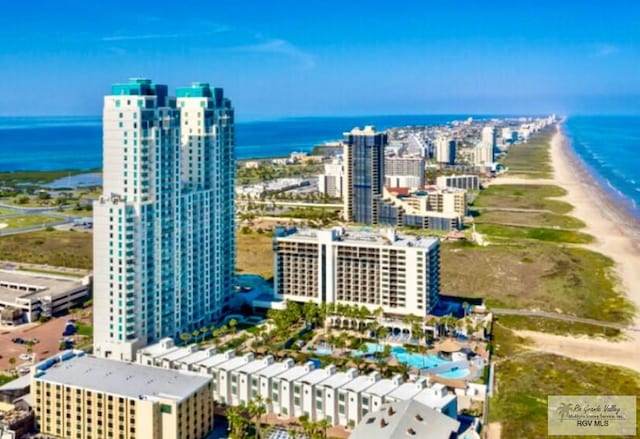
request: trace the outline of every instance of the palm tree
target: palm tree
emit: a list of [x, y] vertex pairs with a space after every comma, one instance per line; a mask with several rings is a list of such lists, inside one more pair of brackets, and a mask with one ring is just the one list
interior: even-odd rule
[[184, 342], [183, 343], [185, 346], [191, 338], [191, 334], [187, 333], [183, 333], [180, 335], [180, 339]]
[[202, 340], [204, 340], [206, 339], [206, 335], [209, 331], [209, 328], [206, 326], [202, 326], [204, 327], [200, 328], [200, 333], [202, 336]]
[[261, 417], [266, 414], [266, 408], [261, 396], [258, 396], [251, 400], [248, 405], [247, 409], [250, 416], [254, 421], [255, 437], [258, 439], [262, 436], [261, 425]]
[[462, 305], [463, 309], [463, 314], [465, 318], [467, 315], [467, 308], [469, 307], [469, 303], [467, 301], [463, 301]]
[[229, 424], [231, 430], [230, 439], [241, 439], [244, 437], [248, 423], [248, 422], [245, 416], [245, 409], [244, 405], [240, 404], [240, 405], [227, 408], [226, 414]]
[[196, 343], [198, 342], [198, 337], [200, 333], [199, 330], [194, 330], [192, 334], [193, 338], [194, 338]]
[[238, 324], [238, 322], [237, 320], [232, 318], [228, 323], [229, 327], [230, 328], [232, 333], [235, 334], [236, 332], [236, 328]]
[[8, 359], [9, 365], [10, 365], [13, 370], [14, 368], [14, 375], [15, 373], [15, 369], [16, 359], [15, 357], [11, 357]]
[[327, 430], [332, 426], [330, 422], [329, 422], [327, 418], [323, 418], [317, 422], [319, 428], [322, 430], [323, 434], [323, 438], [326, 439], [327, 437]]

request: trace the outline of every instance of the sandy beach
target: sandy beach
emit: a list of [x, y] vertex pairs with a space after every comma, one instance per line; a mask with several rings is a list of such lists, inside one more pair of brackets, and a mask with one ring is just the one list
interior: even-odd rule
[[[562, 187], [568, 192], [562, 199], [575, 207], [569, 214], [585, 221], [586, 227], [580, 230], [595, 236], [596, 240], [585, 247], [610, 257], [615, 263], [615, 273], [620, 282], [620, 287], [640, 311], [640, 224], [628, 217], [622, 209], [614, 204], [581, 166], [572, 151], [568, 141], [559, 126], [551, 141], [551, 159], [554, 172], [554, 179], [537, 179], [515, 178], [507, 176], [496, 178], [493, 184], [554, 184]], [[636, 313], [634, 326], [640, 327], [640, 314]]]

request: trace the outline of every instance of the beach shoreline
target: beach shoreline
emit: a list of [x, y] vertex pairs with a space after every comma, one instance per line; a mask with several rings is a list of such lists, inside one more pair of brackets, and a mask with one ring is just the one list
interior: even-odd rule
[[636, 305], [635, 326], [640, 326], [640, 319], [638, 315], [640, 308], [640, 249], [638, 241], [640, 234], [640, 223], [632, 217], [628, 215], [624, 207], [616, 203], [598, 183], [596, 179], [581, 164], [560, 124], [558, 124], [550, 143], [550, 153], [553, 170], [553, 182], [568, 191], [564, 199], [574, 207], [570, 214], [584, 221], [586, 226], [582, 231], [595, 237], [595, 242], [583, 246], [589, 249], [603, 254], [613, 260], [620, 287], [624, 290], [626, 297]]

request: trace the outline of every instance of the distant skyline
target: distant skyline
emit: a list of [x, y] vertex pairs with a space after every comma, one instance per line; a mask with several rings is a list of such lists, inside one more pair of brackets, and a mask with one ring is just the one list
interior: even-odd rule
[[170, 91], [198, 80], [223, 88], [236, 107], [238, 121], [303, 116], [386, 114], [516, 114], [520, 113], [599, 114], [640, 114], [640, 5], [633, 1], [611, 1], [599, 3], [540, 1], [524, 5], [510, 1], [477, 2], [379, 1], [356, 2], [308, 0], [304, 2], [289, 0], [219, 2], [188, 0], [177, 2], [90, 2], [73, 0], [4, 3], [0, 21], [0, 115], [100, 115], [103, 95], [109, 93], [110, 85], [134, 77], [147, 77], [170, 86]]

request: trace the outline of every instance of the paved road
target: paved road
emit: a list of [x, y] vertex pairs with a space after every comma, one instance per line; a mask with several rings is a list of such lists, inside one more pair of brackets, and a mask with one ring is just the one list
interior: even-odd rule
[[[284, 206], [301, 207], [314, 207], [337, 208], [343, 208], [344, 206], [343, 204], [323, 203], [296, 202], [278, 201], [253, 201], [252, 199], [251, 204], [257, 204], [272, 205], [272, 204]], [[239, 203], [247, 203], [243, 201]]]
[[566, 321], [576, 323], [581, 323], [624, 330], [636, 331], [640, 332], [640, 328], [632, 327], [627, 325], [611, 322], [602, 321], [593, 319], [583, 318], [557, 313], [541, 311], [535, 311], [511, 309], [493, 308], [490, 311], [497, 315], [511, 315], [531, 317], [538, 317]]

